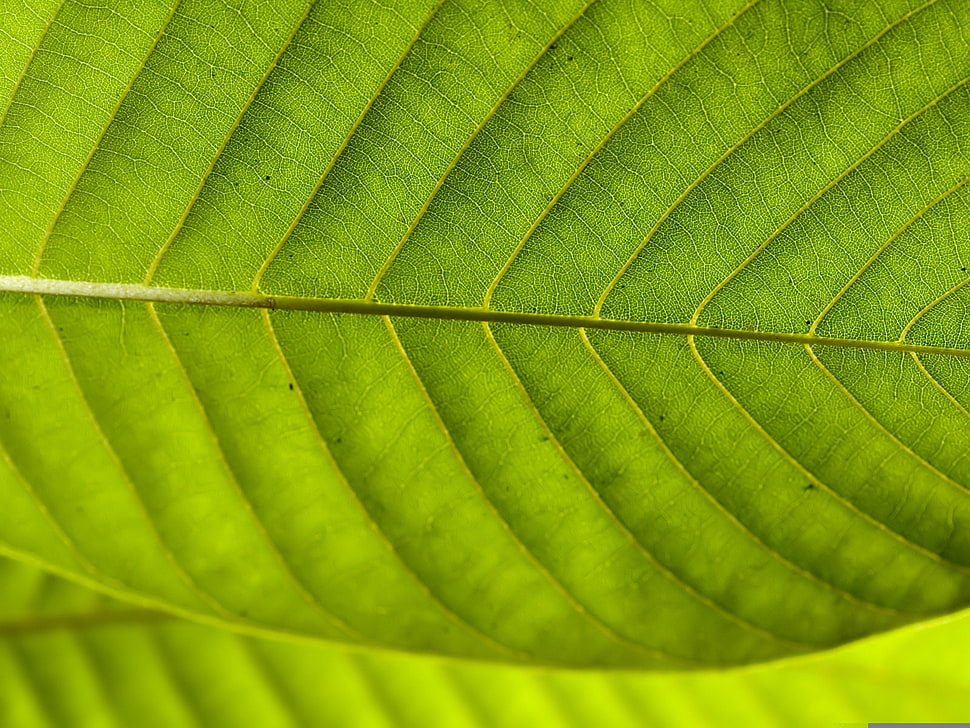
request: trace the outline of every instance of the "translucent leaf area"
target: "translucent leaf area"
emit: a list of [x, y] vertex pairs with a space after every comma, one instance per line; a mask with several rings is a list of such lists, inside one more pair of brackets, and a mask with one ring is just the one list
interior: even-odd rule
[[[803, 655], [970, 605], [970, 163], [970, 4], [963, 0], [619, 0], [382, 2], [9, 0], [0, 13], [0, 538], [3, 553], [99, 586], [130, 602], [239, 631], [529, 665], [661, 669], [715, 668]], [[200, 627], [173, 627], [189, 644]], [[554, 681], [567, 701], [572, 677]]]
[[0, 587], [4, 594], [0, 626], [0, 724], [20, 728], [129, 728], [230, 728], [253, 725], [269, 728], [327, 727], [392, 728], [640, 728], [644, 726], [778, 728], [810, 728], [870, 721], [958, 721], [965, 717], [970, 674], [965, 657], [970, 628], [967, 615], [921, 629], [907, 629], [813, 659], [749, 670], [709, 673], [649, 674], [553, 671], [341, 650], [334, 647], [260, 640], [181, 621], [156, 612], [126, 606], [21, 564], [0, 560]]

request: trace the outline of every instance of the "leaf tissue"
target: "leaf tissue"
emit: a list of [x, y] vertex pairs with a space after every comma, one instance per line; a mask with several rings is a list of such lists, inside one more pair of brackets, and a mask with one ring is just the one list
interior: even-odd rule
[[144, 606], [247, 632], [478, 659], [557, 666], [662, 669], [724, 667], [804, 654], [970, 606], [970, 5], [962, 0], [630, 0], [317, 2], [13, 0], [0, 16], [0, 536], [2, 552]]

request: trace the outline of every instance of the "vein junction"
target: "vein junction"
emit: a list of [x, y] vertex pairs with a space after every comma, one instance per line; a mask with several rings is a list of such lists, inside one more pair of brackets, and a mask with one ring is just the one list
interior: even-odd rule
[[418, 305], [349, 299], [340, 299], [150, 286], [134, 284], [46, 279], [28, 276], [0, 275], [0, 292], [88, 298], [119, 301], [136, 301], [173, 304], [220, 306], [226, 307], [403, 317], [621, 331], [688, 336], [696, 336], [793, 344], [945, 355], [970, 358], [970, 349], [913, 344], [902, 341], [886, 341], [842, 338], [793, 333], [707, 327], [689, 324], [605, 319], [597, 316], [567, 315], [505, 311], [480, 308]]

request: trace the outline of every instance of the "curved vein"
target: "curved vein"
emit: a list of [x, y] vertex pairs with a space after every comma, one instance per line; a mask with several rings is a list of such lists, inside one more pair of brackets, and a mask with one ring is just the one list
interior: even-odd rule
[[900, 617], [912, 616], [894, 608], [875, 603], [841, 588], [831, 582], [791, 561], [774, 548], [764, 542], [716, 498], [712, 492], [703, 486], [700, 482], [671, 450], [624, 384], [602, 358], [597, 349], [593, 346], [584, 329], [578, 329], [585, 346], [598, 364], [642, 423], [648, 430], [664, 454], [696, 491], [712, 504], [717, 511], [747, 538], [753, 542], [771, 558], [777, 561], [786, 569], [811, 582], [842, 599], [867, 610]]
[[628, 258], [619, 271], [605, 288], [594, 306], [593, 315], [598, 316], [609, 294], [634, 263], [636, 259], [664, 223], [689, 195], [723, 163], [754, 136], [793, 104], [847, 64], [876, 43], [896, 27], [937, 2], [939, 0], [929, 0], [922, 5], [910, 11], [893, 22], [849, 55], [845, 57], [820, 76], [804, 87], [788, 100], [780, 105], [759, 124], [726, 151], [687, 187], [661, 215], [638, 246]]
[[923, 307], [903, 328], [898, 339], [898, 343], [903, 343], [911, 330], [918, 322], [921, 319], [935, 307], [958, 292], [970, 283], [970, 275], [956, 284], [932, 301]]
[[368, 287], [364, 300], [369, 301], [374, 299], [378, 286], [425, 215], [449, 176], [482, 130], [519, 85], [546, 55], [552, 46], [581, 18], [596, 0], [587, 0], [580, 10], [564, 25], [556, 33], [527, 65], [520, 74], [495, 102], [463, 144], [436, 182], [430, 193], [402, 237], [382, 265]]
[[747, 4], [729, 18], [725, 24], [715, 30], [662, 77], [634, 105], [597, 143], [552, 198], [510, 254], [497, 274], [490, 283], [483, 299], [482, 307], [488, 309], [495, 291], [517, 257], [538, 228], [557, 205], [573, 184], [615, 135], [639, 110], [651, 97], [688, 63], [700, 54], [710, 43], [735, 24], [739, 18], [762, 0], [750, 0]]
[[22, 86], [50, 30], [63, 8], [67, 4], [68, 0], [61, 0], [49, 19], [40, 35], [12, 89], [2, 112], [0, 112], [0, 129], [5, 125], [7, 117]]
[[35, 255], [31, 271], [31, 276], [37, 276], [41, 266], [43, 256], [52, 235], [68, 204], [97, 151], [100, 147], [119, 110], [133, 88], [136, 81], [140, 76], [173, 18], [182, 0], [176, 0], [169, 14], [161, 26], [138, 67], [132, 75], [83, 161], [81, 166], [62, 198], [42, 238]]
[[937, 468], [894, 435], [877, 419], [821, 361], [808, 344], [805, 348], [812, 360], [823, 372], [826, 376], [866, 419], [897, 446], [931, 474], [954, 488], [962, 495], [970, 495], [970, 488], [958, 482]]
[[877, 249], [863, 265], [844, 285], [832, 299], [828, 302], [820, 313], [813, 321], [808, 331], [809, 334], [814, 334], [820, 324], [836, 304], [861, 277], [887, 248], [938, 204], [963, 187], [970, 181], [970, 177], [964, 177], [958, 182], [929, 202], [902, 226], [886, 241]]
[[755, 624], [720, 604], [689, 583], [663, 563], [641, 542], [592, 484], [582, 470], [568, 454], [528, 393], [523, 382], [496, 340], [487, 321], [483, 325], [487, 337], [516, 386], [522, 398], [546, 436], [561, 458], [574, 473], [601, 510], [605, 513], [611, 523], [634, 549], [666, 579], [690, 598], [741, 629], [796, 651], [804, 650], [808, 647], [817, 646], [789, 639]]
[[44, 519], [51, 527], [57, 538], [85, 572], [94, 578], [116, 589], [124, 590], [130, 588], [122, 582], [97, 568], [83, 553], [77, 543], [64, 529], [50, 511], [46, 503], [36, 491], [30, 482], [23, 474], [0, 439], [0, 459], [12, 473]]
[[901, 121], [885, 136], [835, 178], [823, 187], [800, 207], [730, 273], [712, 289], [710, 293], [698, 304], [690, 319], [690, 324], [696, 324], [703, 310], [719, 292], [733, 280], [798, 218], [823, 196], [882, 148], [908, 124], [958, 90], [970, 81], [970, 76], [966, 76]]
[[392, 78], [401, 67], [404, 61], [438, 12], [445, 0], [439, 0], [416, 31], [402, 53], [391, 67], [370, 97], [342, 140], [308, 195], [300, 209], [277, 243], [263, 262], [255, 275], [249, 291], [256, 292], [264, 275], [305, 216], [322, 186], [349, 145], [364, 120]]
[[913, 359], [925, 378], [927, 378], [932, 385], [965, 416], [970, 420], [970, 411], [958, 400], [939, 382], [937, 378], [928, 371], [919, 356], [914, 353], [910, 353]]
[[227, 458], [226, 454], [210, 420], [208, 413], [195, 388], [181, 359], [173, 345], [152, 303], [146, 304], [151, 319], [165, 348], [169, 353], [197, 412], [216, 454], [219, 465], [234, 493], [238, 498], [255, 531], [268, 550], [285, 578], [305, 602], [335, 628], [355, 641], [366, 642], [366, 638], [323, 605], [294, 572], [269, 533], [265, 524], [257, 513], [252, 502], [243, 489]]
[[286, 52], [290, 47], [294, 38], [303, 26], [317, 1], [311, 0], [285, 40], [282, 46], [266, 69], [242, 107], [214, 153], [208, 167], [202, 175], [194, 191], [175, 226], [149, 265], [143, 280], [144, 285], [149, 284], [162, 260], [183, 228], [226, 147], [262, 89]]
[[264, 309], [261, 313], [264, 325], [267, 331], [274, 350], [289, 382], [293, 384], [293, 392], [306, 419], [309, 427], [321, 451], [363, 518], [365, 523], [375, 535], [382, 546], [430, 603], [443, 615], [463, 631], [503, 654], [518, 660], [528, 659], [526, 655], [498, 642], [468, 623], [454, 612], [437, 597], [403, 557], [364, 504], [333, 456], [331, 450], [320, 429], [303, 393], [302, 387], [291, 368], [288, 359], [283, 351], [269, 315], [269, 311]]
[[390, 317], [382, 317], [398, 352], [415, 382], [439, 429], [445, 438], [461, 469], [496, 521], [525, 558], [569, 605], [579, 615], [612, 641], [643, 651], [663, 662], [683, 664], [683, 659], [658, 649], [629, 639], [620, 634], [594, 614], [551, 573], [541, 561], [517, 535], [511, 525], [504, 517], [485, 492], [477, 478], [472, 472], [432, 399], [397, 334]]
[[42, 297], [38, 295], [36, 301], [45, 322], [51, 333], [69, 378], [94, 432], [111, 462], [115, 467], [133, 498], [150, 534], [159, 546], [164, 556], [181, 582], [219, 615], [233, 621], [239, 621], [239, 616], [230, 610], [192, 578], [183, 567], [169, 546], [162, 537], [150, 515], [146, 505], [123, 463], [98, 422], [75, 372], [66, 348], [48, 311]]
[[948, 559], [907, 538], [870, 514], [862, 510], [851, 501], [823, 482], [804, 466], [772, 437], [764, 428], [747, 410], [715, 375], [697, 349], [694, 336], [688, 336], [688, 342], [693, 356], [702, 370], [741, 415], [783, 459], [793, 467], [811, 484], [831, 497], [851, 513], [901, 545], [907, 550], [914, 552], [937, 564], [966, 573], [970, 573], [970, 567]]

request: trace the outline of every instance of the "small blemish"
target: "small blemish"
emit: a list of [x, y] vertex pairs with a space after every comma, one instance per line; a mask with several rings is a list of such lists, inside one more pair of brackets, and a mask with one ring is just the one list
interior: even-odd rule
[[294, 385], [293, 383], [289, 383], [288, 386], [290, 391], [293, 391], [294, 389]]

